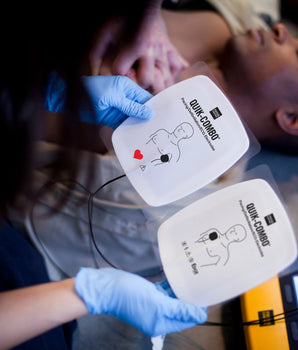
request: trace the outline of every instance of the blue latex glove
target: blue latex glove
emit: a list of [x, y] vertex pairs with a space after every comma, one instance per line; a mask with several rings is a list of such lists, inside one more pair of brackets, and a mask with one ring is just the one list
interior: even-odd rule
[[[150, 93], [142, 88], [127, 77], [123, 76], [83, 76], [82, 80], [91, 100], [91, 105], [85, 101], [81, 103], [80, 117], [83, 122], [104, 125], [115, 128], [121, 124], [128, 116], [141, 119], [150, 119], [153, 115], [153, 110], [143, 104], [153, 96]], [[45, 102], [45, 108], [51, 112], [63, 112], [65, 99], [66, 85], [64, 81], [56, 72], [52, 72], [49, 77]]]
[[94, 123], [94, 111], [96, 118], [96, 123], [114, 128], [114, 129], [124, 121], [128, 116], [140, 119], [150, 119], [153, 115], [153, 110], [143, 104], [153, 96], [150, 93], [142, 88], [129, 78], [124, 76], [83, 76], [82, 79], [84, 85], [91, 99], [92, 105], [82, 109], [81, 114], [82, 121], [89, 123]]
[[206, 309], [194, 306], [172, 297], [168, 296], [166, 290], [162, 289], [162, 284], [154, 284], [137, 275], [123, 271], [111, 268], [94, 269], [92, 268], [82, 268], [78, 273], [75, 280], [75, 288], [77, 293], [83, 300], [89, 312], [93, 314], [98, 314], [103, 313], [110, 314], [124, 321], [141, 330], [152, 337], [182, 330], [205, 322], [207, 318]]

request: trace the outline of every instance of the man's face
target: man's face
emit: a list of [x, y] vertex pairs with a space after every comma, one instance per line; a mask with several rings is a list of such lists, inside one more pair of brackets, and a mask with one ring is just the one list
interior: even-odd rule
[[244, 35], [236, 36], [230, 40], [226, 48], [223, 69], [237, 84], [245, 84], [251, 88], [255, 88], [259, 87], [270, 78], [280, 75], [286, 70], [296, 73], [298, 78], [298, 39], [291, 35], [283, 24], [276, 24], [271, 31], [258, 30], [250, 30]]

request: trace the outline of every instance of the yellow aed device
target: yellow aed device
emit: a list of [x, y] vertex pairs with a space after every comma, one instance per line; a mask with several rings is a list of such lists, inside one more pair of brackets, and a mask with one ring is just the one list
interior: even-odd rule
[[277, 275], [261, 285], [247, 292], [240, 297], [242, 318], [244, 325], [244, 331], [247, 350], [291, 350], [298, 349], [298, 314], [297, 310], [298, 296], [298, 270], [297, 273], [284, 276], [279, 278]]

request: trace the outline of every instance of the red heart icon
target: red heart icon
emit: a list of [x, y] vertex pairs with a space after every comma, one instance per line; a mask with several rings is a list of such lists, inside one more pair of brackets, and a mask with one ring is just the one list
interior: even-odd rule
[[143, 155], [139, 149], [136, 149], [134, 153], [134, 156], [132, 156], [136, 159], [142, 159], [143, 157]]

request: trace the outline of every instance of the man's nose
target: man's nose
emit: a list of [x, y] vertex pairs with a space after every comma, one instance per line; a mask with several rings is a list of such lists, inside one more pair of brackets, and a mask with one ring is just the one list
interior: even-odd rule
[[284, 24], [280, 23], [277, 23], [272, 27], [273, 37], [276, 42], [280, 44], [282, 44], [286, 42], [290, 37], [290, 35], [287, 29]]

